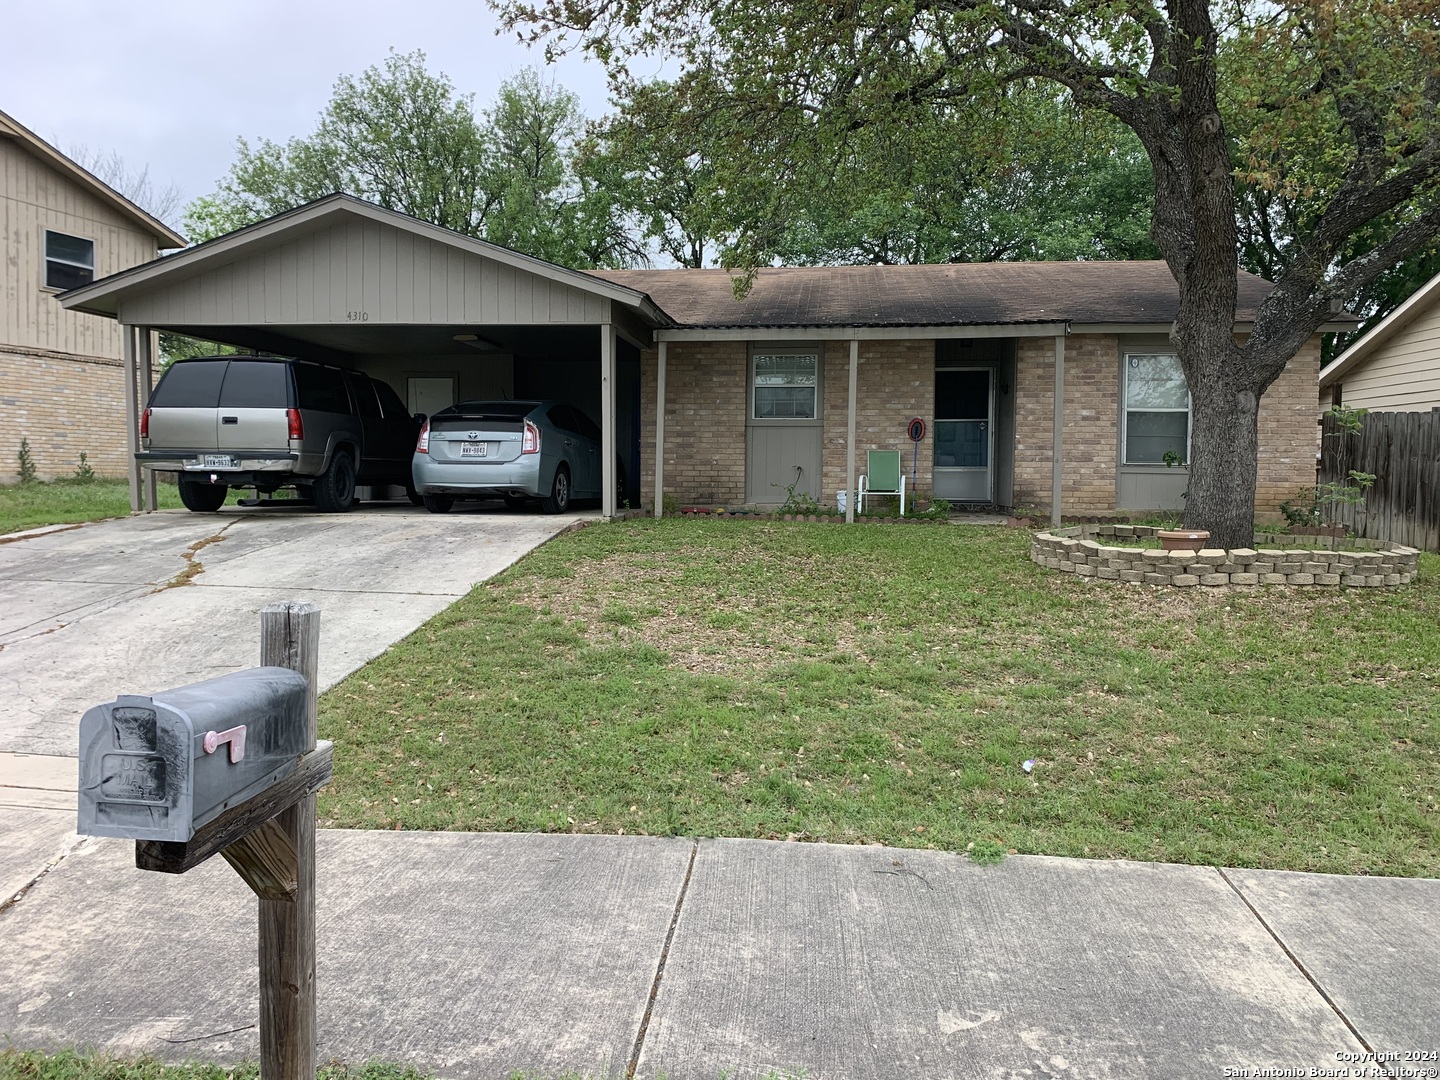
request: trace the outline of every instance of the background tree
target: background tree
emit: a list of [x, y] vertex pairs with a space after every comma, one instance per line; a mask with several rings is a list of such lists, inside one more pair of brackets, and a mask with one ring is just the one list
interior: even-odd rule
[[67, 156], [130, 201], [167, 224], [175, 219], [183, 204], [183, 196], [179, 187], [173, 183], [162, 188], [151, 178], [148, 165], [135, 170], [115, 151], [106, 152], [92, 149], [83, 144], [73, 144], [67, 151]]
[[[1440, 222], [1440, 23], [1433, 0], [1232, 0], [1224, 4], [1195, 0], [933, 0], [895, 4], [869, 0], [796, 0], [783, 4], [729, 0], [491, 0], [508, 28], [524, 25], [553, 52], [579, 47], [605, 62], [621, 97], [634, 85], [628, 61], [667, 52], [683, 66], [679, 86], [704, 84], [716, 115], [753, 146], [752, 153], [716, 160], [721, 188], [745, 184], [764, 168], [774, 190], [819, 182], [861, 131], [916, 123], [950, 101], [995, 99], [1009, 85], [1039, 79], [1064, 89], [1078, 109], [1107, 114], [1134, 133], [1152, 166], [1150, 234], [1177, 283], [1180, 301], [1172, 337], [1191, 391], [1194, 432], [1185, 524], [1209, 529], [1216, 544], [1239, 547], [1252, 539], [1260, 398], [1317, 329], [1391, 269], [1432, 247]], [[1272, 290], [1244, 343], [1233, 336], [1241, 246], [1239, 190], [1278, 191], [1305, 204]], [[751, 201], [754, 212], [730, 250], [745, 265], [760, 265], [778, 246], [783, 195]]]

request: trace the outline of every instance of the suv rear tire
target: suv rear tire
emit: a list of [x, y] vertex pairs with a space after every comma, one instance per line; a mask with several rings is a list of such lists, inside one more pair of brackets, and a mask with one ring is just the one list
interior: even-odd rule
[[182, 478], [178, 480], [179, 496], [183, 505], [192, 512], [215, 512], [223, 505], [228, 493], [228, 486], [208, 483]]
[[329, 467], [313, 484], [313, 495], [316, 508], [323, 512], [336, 513], [348, 510], [354, 500], [356, 476], [354, 464], [348, 452], [342, 450], [335, 453]]

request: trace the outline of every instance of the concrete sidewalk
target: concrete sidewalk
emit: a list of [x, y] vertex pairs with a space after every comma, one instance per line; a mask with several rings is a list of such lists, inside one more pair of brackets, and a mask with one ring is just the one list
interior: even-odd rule
[[[816, 1078], [1083, 1077], [1220, 1077], [1229, 1069], [1346, 1067], [1336, 1054], [1440, 1050], [1440, 881], [1344, 877], [1018, 856], [984, 868], [947, 853], [757, 841], [591, 836], [322, 831], [320, 839], [318, 973], [321, 1059], [404, 1061], [452, 1077], [556, 1076], [563, 1071], [677, 1080], [760, 1077], [773, 1070]], [[0, 1032], [20, 1046], [92, 1045], [115, 1051], [228, 1061], [256, 1057], [256, 901], [220, 859], [177, 879], [134, 870], [130, 843], [86, 839], [0, 915]]]

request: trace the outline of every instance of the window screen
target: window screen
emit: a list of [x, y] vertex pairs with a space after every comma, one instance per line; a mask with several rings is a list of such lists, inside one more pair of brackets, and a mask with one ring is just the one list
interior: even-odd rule
[[1172, 354], [1128, 354], [1125, 360], [1125, 464], [1163, 464], [1167, 452], [1174, 453], [1181, 463], [1188, 463], [1190, 423], [1190, 398], [1187, 384], [1178, 357]]
[[351, 410], [342, 374], [340, 370], [307, 363], [295, 363], [293, 367], [298, 397], [298, 408], [344, 414], [350, 414]]
[[90, 283], [94, 278], [95, 256], [94, 241], [47, 230], [45, 234], [45, 282], [48, 287], [67, 290]]
[[285, 363], [236, 360], [230, 362], [219, 397], [219, 405], [223, 408], [287, 408], [289, 404], [289, 386]]
[[816, 419], [818, 369], [818, 356], [813, 354], [755, 354], [754, 359], [754, 419]]
[[158, 408], [215, 408], [218, 404], [221, 386], [229, 362], [225, 360], [207, 360], [203, 361], [177, 361], [169, 367], [154, 390], [149, 405]]

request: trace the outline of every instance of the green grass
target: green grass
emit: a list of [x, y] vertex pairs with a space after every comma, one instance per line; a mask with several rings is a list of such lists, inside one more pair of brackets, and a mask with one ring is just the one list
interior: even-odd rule
[[[0, 1048], [0, 1080], [259, 1080], [259, 1065], [252, 1062], [232, 1066], [195, 1062], [176, 1064], [164, 1063], [152, 1057], [124, 1058], [105, 1054], [62, 1051], [52, 1054], [42, 1052]], [[427, 1074], [410, 1067], [381, 1064], [353, 1066], [333, 1062], [320, 1066], [316, 1080], [424, 1080]]]
[[1401, 875], [1440, 875], [1440, 559], [1425, 555], [1416, 585], [1395, 590], [1176, 590], [1085, 581], [1031, 565], [1025, 531], [968, 527], [866, 527], [742, 521], [648, 520], [592, 527], [557, 539], [464, 599], [321, 698], [321, 735], [336, 742], [335, 782], [320, 795], [325, 825], [374, 828], [561, 831], [784, 838], [929, 847]]
[[[53, 524], [78, 523], [128, 515], [130, 511], [128, 485], [125, 480], [100, 479], [92, 481], [62, 480], [41, 483], [0, 485], [0, 535]], [[158, 484], [157, 497], [160, 508], [180, 507], [177, 488], [172, 484]]]

